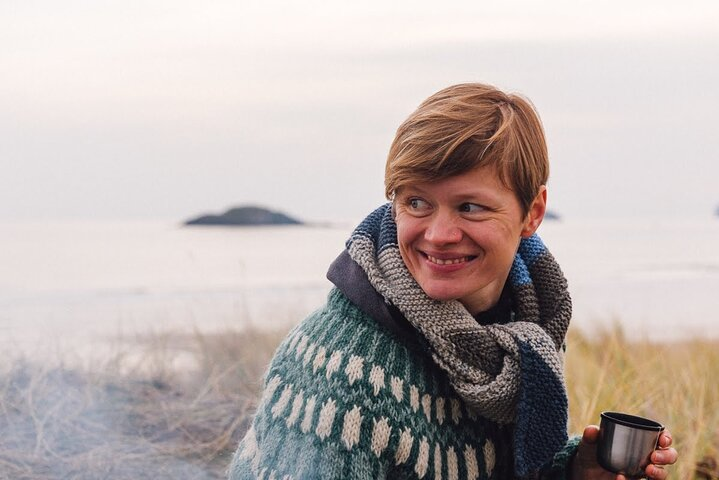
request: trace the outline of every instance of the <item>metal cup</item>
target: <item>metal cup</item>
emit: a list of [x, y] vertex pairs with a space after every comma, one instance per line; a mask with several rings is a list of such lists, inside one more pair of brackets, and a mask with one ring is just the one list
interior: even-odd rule
[[660, 434], [664, 429], [662, 425], [655, 421], [641, 417], [617, 412], [602, 412], [597, 452], [597, 462], [606, 470], [634, 478], [640, 478], [646, 475], [644, 471], [650, 461], [650, 455], [657, 447]]

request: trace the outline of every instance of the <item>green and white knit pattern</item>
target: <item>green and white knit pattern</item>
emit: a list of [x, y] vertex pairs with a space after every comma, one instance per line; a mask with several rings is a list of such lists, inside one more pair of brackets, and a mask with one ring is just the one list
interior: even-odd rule
[[396, 226], [390, 204], [385, 204], [374, 211], [356, 228], [347, 243], [348, 254], [362, 268], [373, 288], [390, 304], [394, 305], [428, 342], [428, 352], [445, 373], [459, 396], [481, 415], [493, 421], [514, 425], [514, 470], [521, 477], [531, 477], [549, 461], [567, 441], [567, 399], [563, 376], [562, 346], [571, 315], [571, 304], [566, 281], [558, 265], [537, 235], [521, 239], [508, 279], [516, 315], [513, 321], [505, 324], [480, 325], [459, 301], [439, 301], [428, 297], [408, 270], [399, 251]]
[[267, 374], [264, 393], [253, 424], [237, 450], [230, 471], [230, 480], [257, 478], [265, 480], [317, 478], [337, 479], [418, 478], [455, 480], [470, 479], [507, 478], [512, 467], [511, 453], [499, 451], [495, 446], [512, 444], [507, 427], [477, 416], [464, 403], [450, 386], [446, 376], [427, 356], [411, 351], [348, 301], [336, 288], [330, 294], [328, 304], [299, 325], [280, 346]]

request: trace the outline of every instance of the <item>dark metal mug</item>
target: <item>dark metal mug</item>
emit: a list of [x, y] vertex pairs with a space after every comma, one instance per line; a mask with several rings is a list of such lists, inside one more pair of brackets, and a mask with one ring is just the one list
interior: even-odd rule
[[640, 478], [645, 476], [644, 470], [650, 462], [650, 455], [657, 447], [660, 434], [665, 428], [656, 421], [633, 415], [616, 412], [602, 412], [597, 451], [597, 462], [606, 470], [635, 478]]

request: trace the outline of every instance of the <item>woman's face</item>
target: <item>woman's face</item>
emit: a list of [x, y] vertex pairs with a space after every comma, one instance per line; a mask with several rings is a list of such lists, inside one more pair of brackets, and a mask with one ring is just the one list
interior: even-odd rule
[[402, 187], [396, 192], [395, 201], [396, 220], [400, 253], [410, 272], [428, 296], [438, 300], [459, 300], [473, 315], [489, 309], [497, 302], [509, 273], [521, 237], [529, 237], [540, 224], [546, 208], [546, 190], [543, 186], [531, 206], [527, 215], [523, 216], [520, 204], [515, 194], [503, 186], [493, 167], [482, 167], [457, 176], [434, 182], [412, 184]]

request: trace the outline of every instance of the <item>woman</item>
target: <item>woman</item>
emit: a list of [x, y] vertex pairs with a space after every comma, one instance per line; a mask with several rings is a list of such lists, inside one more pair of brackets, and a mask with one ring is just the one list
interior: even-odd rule
[[[237, 450], [230, 471], [230, 479], [328, 478], [332, 479], [421, 478], [447, 479], [524, 478], [615, 478], [597, 466], [593, 452], [598, 430], [588, 426], [582, 439], [567, 440], [567, 401], [562, 372], [564, 339], [571, 315], [571, 302], [561, 270], [535, 233], [546, 211], [548, 156], [540, 120], [527, 100], [481, 84], [464, 84], [446, 88], [427, 99], [399, 128], [388, 157], [385, 176], [386, 196], [392, 201], [370, 214], [354, 231], [343, 252], [331, 266], [327, 277], [335, 284], [325, 305], [294, 329], [278, 349], [266, 377], [263, 398], [251, 428]], [[660, 480], [667, 475], [659, 466], [677, 460], [668, 432], [664, 434], [646, 474]]]

